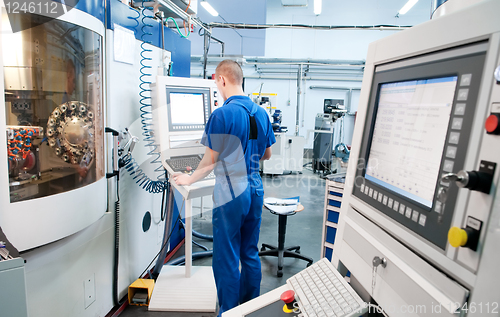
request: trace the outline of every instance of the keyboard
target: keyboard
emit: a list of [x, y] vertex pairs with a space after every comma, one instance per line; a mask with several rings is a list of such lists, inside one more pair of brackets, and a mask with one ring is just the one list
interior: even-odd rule
[[295, 291], [297, 302], [299, 306], [301, 314], [298, 316], [311, 317], [343, 317], [360, 316], [368, 310], [367, 306], [359, 296], [335, 268], [328, 259], [324, 258], [293, 276], [287, 280], [287, 284]]
[[[189, 156], [184, 156], [174, 157], [166, 160], [166, 163], [169, 165], [173, 172], [179, 172], [188, 174], [192, 174], [196, 169], [201, 161], [201, 155], [191, 155]], [[215, 178], [215, 174], [212, 170], [204, 179], [210, 179]], [[192, 168], [188, 171], [187, 167]]]

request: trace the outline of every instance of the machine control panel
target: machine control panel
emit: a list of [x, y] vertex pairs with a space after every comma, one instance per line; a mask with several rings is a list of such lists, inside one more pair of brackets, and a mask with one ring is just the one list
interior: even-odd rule
[[365, 129], [361, 148], [360, 159], [364, 168], [358, 168], [353, 195], [364, 201], [402, 225], [444, 250], [448, 244], [447, 235], [452, 222], [459, 190], [458, 186], [450, 186], [452, 180], [457, 181], [461, 186], [484, 192], [489, 191], [488, 181], [482, 178], [489, 178], [491, 174], [483, 174], [482, 171], [460, 172], [464, 167], [480, 84], [485, 57], [483, 45], [478, 44], [473, 54], [462, 54], [460, 50], [447, 52], [446, 58], [428, 63], [415, 62], [414, 66], [399, 68], [398, 65], [382, 66], [375, 70], [367, 116], [367, 124], [371, 127]]

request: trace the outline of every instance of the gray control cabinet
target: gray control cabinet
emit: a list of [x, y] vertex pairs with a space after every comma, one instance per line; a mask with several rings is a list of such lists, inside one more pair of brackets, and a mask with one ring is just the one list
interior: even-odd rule
[[24, 262], [23, 258], [13, 258], [15, 259], [0, 261], [0, 286], [0, 307], [2, 316], [28, 317], [26, 294]]

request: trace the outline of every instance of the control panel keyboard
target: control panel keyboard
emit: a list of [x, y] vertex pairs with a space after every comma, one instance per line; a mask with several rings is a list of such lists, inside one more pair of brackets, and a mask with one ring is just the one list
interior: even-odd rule
[[288, 279], [287, 284], [295, 291], [298, 303], [301, 313], [299, 316], [308, 317], [334, 317], [344, 317], [359, 316], [365, 313], [368, 308], [364, 302], [335, 268], [328, 259], [324, 258]]
[[[185, 156], [173, 157], [165, 161], [169, 165], [173, 172], [179, 172], [188, 174], [192, 174], [196, 169], [201, 161], [201, 155], [188, 155], [190, 156]], [[215, 174], [212, 170], [204, 179], [210, 179], [215, 178]]]

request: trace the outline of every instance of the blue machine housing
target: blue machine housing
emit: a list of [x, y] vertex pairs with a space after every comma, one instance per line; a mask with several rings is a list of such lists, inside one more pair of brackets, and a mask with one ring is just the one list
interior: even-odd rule
[[[74, 8], [87, 13], [95, 17], [101, 21], [104, 25], [105, 19], [105, 1], [103, 0], [79, 0]], [[62, 2], [60, 1], [55, 1], [58, 2]]]
[[[187, 39], [183, 38], [176, 32], [164, 26], [164, 37], [165, 49], [171, 52], [171, 56], [173, 64], [171, 76], [184, 77], [190, 78], [191, 52], [191, 42]], [[106, 28], [114, 31], [114, 25], [116, 24], [135, 32], [136, 39], [141, 40], [144, 25], [140, 19], [138, 20], [139, 24], [133, 19], [138, 15], [130, 7], [116, 0], [107, 0], [107, 21]], [[147, 31], [153, 34], [146, 37], [151, 41], [151, 45], [161, 48], [161, 23], [150, 18], [148, 22], [154, 26], [148, 27]]]

